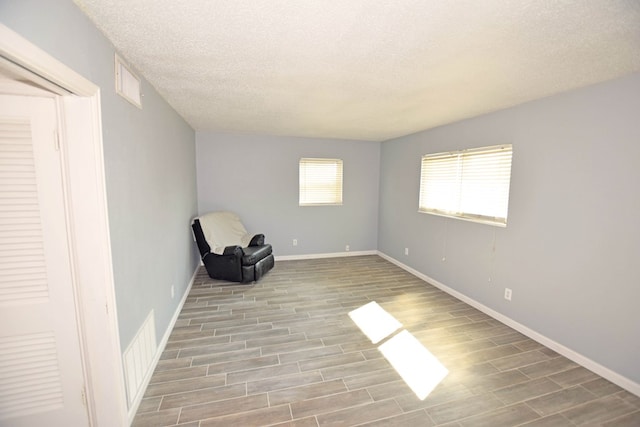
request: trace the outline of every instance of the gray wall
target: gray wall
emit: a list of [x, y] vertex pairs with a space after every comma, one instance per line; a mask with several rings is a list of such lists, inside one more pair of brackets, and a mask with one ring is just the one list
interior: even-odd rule
[[[0, 15], [3, 23], [100, 87], [107, 191], [115, 284], [121, 344], [123, 348], [127, 346], [150, 311], [154, 308], [158, 340], [165, 332], [198, 262], [190, 235], [189, 222], [197, 210], [195, 160], [195, 133], [144, 80], [142, 86], [144, 94], [142, 111], [114, 93], [114, 48], [70, 0], [3, 0], [0, 4]], [[175, 285], [176, 297], [171, 300], [170, 285]]]
[[[264, 233], [268, 242], [273, 245], [276, 256], [344, 252], [347, 243], [352, 251], [376, 250], [377, 246], [379, 161], [380, 143], [375, 142], [304, 138], [260, 136], [197, 132], [196, 139], [198, 181], [198, 197], [200, 213], [216, 210], [230, 210], [239, 213], [248, 231]], [[298, 207], [298, 166], [300, 157], [322, 157], [343, 159], [343, 206]], [[298, 239], [298, 246], [292, 247], [293, 238]]]
[[[640, 73], [620, 79], [383, 143], [381, 157], [379, 250], [419, 271], [640, 384], [640, 323], [637, 318], [640, 298], [640, 221], [640, 194], [637, 188], [640, 182]], [[514, 152], [507, 228], [495, 227], [418, 213], [418, 196], [421, 156], [427, 153], [512, 142]], [[505, 286], [513, 289], [513, 300], [508, 302], [502, 298]], [[404, 256], [404, 247], [410, 247], [410, 256]]]

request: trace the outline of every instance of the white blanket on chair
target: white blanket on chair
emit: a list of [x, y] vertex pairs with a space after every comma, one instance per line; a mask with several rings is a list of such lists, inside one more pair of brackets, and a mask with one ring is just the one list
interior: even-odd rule
[[221, 211], [206, 214], [198, 218], [205, 238], [213, 253], [221, 255], [223, 254], [225, 247], [237, 245], [243, 247], [247, 247], [254, 235], [247, 232], [237, 215], [233, 212]]

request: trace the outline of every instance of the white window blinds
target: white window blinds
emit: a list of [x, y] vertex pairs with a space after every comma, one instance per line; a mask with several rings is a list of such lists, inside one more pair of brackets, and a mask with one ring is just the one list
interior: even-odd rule
[[510, 181], [512, 153], [512, 145], [501, 145], [460, 151], [425, 155], [422, 159], [419, 204], [419, 211], [439, 215], [449, 216], [497, 225], [506, 226]]
[[327, 205], [342, 205], [343, 160], [338, 159], [309, 158], [301, 158], [299, 164], [299, 206]]

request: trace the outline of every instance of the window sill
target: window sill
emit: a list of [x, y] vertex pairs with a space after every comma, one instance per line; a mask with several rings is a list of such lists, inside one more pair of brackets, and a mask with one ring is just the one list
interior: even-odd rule
[[495, 219], [487, 217], [467, 215], [442, 212], [434, 211], [420, 210], [417, 212], [421, 213], [455, 219], [471, 222], [500, 227], [502, 228], [506, 228], [506, 220], [499, 219]]

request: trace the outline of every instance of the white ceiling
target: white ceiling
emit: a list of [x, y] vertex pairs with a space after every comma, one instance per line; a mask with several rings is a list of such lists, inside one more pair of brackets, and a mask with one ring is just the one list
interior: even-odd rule
[[127, 60], [143, 75], [194, 129], [247, 133], [381, 141], [478, 115], [640, 70], [640, 0], [213, 0], [74, 0], [108, 37]]

